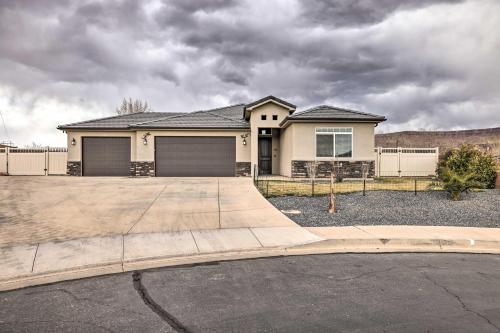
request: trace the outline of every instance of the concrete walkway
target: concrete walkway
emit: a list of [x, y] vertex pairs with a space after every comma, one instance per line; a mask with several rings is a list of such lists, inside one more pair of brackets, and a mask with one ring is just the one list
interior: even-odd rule
[[287, 247], [302, 245], [323, 240], [323, 238], [297, 226], [277, 227], [233, 228], [206, 230], [194, 230], [158, 233], [142, 233], [46, 242], [33, 245], [0, 246], [0, 290], [14, 289], [19, 287], [132, 270], [164, 266], [219, 260], [256, 257], [277, 254], [281, 254], [281, 250]]
[[267, 227], [233, 228], [152, 233], [142, 233], [46, 242], [33, 245], [19, 245], [0, 248], [0, 290], [8, 290], [27, 286], [113, 273], [149, 268], [216, 261], [287, 255], [358, 252], [451, 252], [500, 253], [500, 229], [480, 228], [393, 226], [369, 226], [306, 228], [292, 227]]

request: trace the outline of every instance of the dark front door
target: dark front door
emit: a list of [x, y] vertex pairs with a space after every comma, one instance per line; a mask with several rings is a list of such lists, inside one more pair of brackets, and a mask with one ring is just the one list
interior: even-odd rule
[[259, 138], [258, 140], [259, 170], [259, 174], [272, 174], [272, 138]]
[[130, 176], [131, 147], [131, 142], [129, 137], [84, 137], [82, 143], [83, 176]]
[[236, 137], [189, 137], [155, 137], [155, 150], [156, 176], [196, 177], [207, 176], [235, 176], [236, 150]]

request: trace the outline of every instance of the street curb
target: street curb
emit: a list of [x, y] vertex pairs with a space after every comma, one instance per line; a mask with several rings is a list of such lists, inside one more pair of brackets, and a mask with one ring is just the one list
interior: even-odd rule
[[429, 252], [436, 253], [457, 253], [500, 254], [500, 241], [479, 240], [467, 239], [421, 239], [396, 238], [392, 239], [329, 239], [311, 244], [292, 247], [287, 249], [287, 254], [291, 255], [296, 254], [300, 255], [305, 254], [350, 253], [375, 253], [410, 252], [421, 253]]
[[103, 265], [89, 266], [79, 267], [57, 272], [50, 272], [20, 276], [12, 279], [4, 280], [0, 280], [0, 292], [33, 286], [65, 281], [91, 277], [148, 269], [195, 264], [200, 264], [213, 262], [260, 258], [282, 256], [286, 255], [285, 248], [268, 248], [266, 249], [260, 249], [241, 251], [221, 252], [172, 257], [159, 257], [130, 261], [107, 263]]
[[264, 248], [241, 251], [220, 252], [171, 257], [157, 257], [131, 261], [119, 261], [96, 266], [85, 266], [57, 272], [49, 272], [22, 276], [11, 279], [0, 281], [0, 291], [7, 291], [27, 287], [64, 281], [125, 272], [163, 267], [167, 267], [214, 262], [282, 256], [353, 253], [396, 253], [400, 252], [411, 253], [466, 253], [489, 254], [500, 254], [500, 241], [461, 239], [412, 239], [404, 238], [382, 239], [372, 238], [374, 239], [329, 239], [317, 242], [289, 247]]

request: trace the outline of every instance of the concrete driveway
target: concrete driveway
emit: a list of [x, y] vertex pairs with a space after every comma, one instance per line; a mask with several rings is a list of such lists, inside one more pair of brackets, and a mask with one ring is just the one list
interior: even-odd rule
[[18, 244], [29, 244], [47, 241], [132, 233], [163, 232], [227, 228], [264, 227], [287, 227], [297, 225], [281, 213], [258, 193], [249, 178], [123, 178], [101, 177], [12, 177], [0, 177], [0, 246]]

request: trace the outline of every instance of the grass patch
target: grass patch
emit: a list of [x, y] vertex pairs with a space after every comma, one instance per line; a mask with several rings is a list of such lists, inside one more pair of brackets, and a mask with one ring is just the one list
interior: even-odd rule
[[[330, 182], [325, 180], [316, 180], [313, 185], [310, 180], [259, 180], [256, 185], [262, 193], [267, 197], [284, 196], [323, 196], [330, 193]], [[442, 190], [442, 186], [436, 181], [432, 179], [417, 179], [415, 184], [415, 179], [401, 178], [391, 178], [389, 179], [378, 179], [366, 181], [365, 186], [365, 191], [391, 190], [394, 191], [415, 191], [415, 185], [417, 191], [438, 190]], [[362, 192], [364, 185], [362, 181], [345, 181], [333, 184], [334, 193], [343, 193]]]

